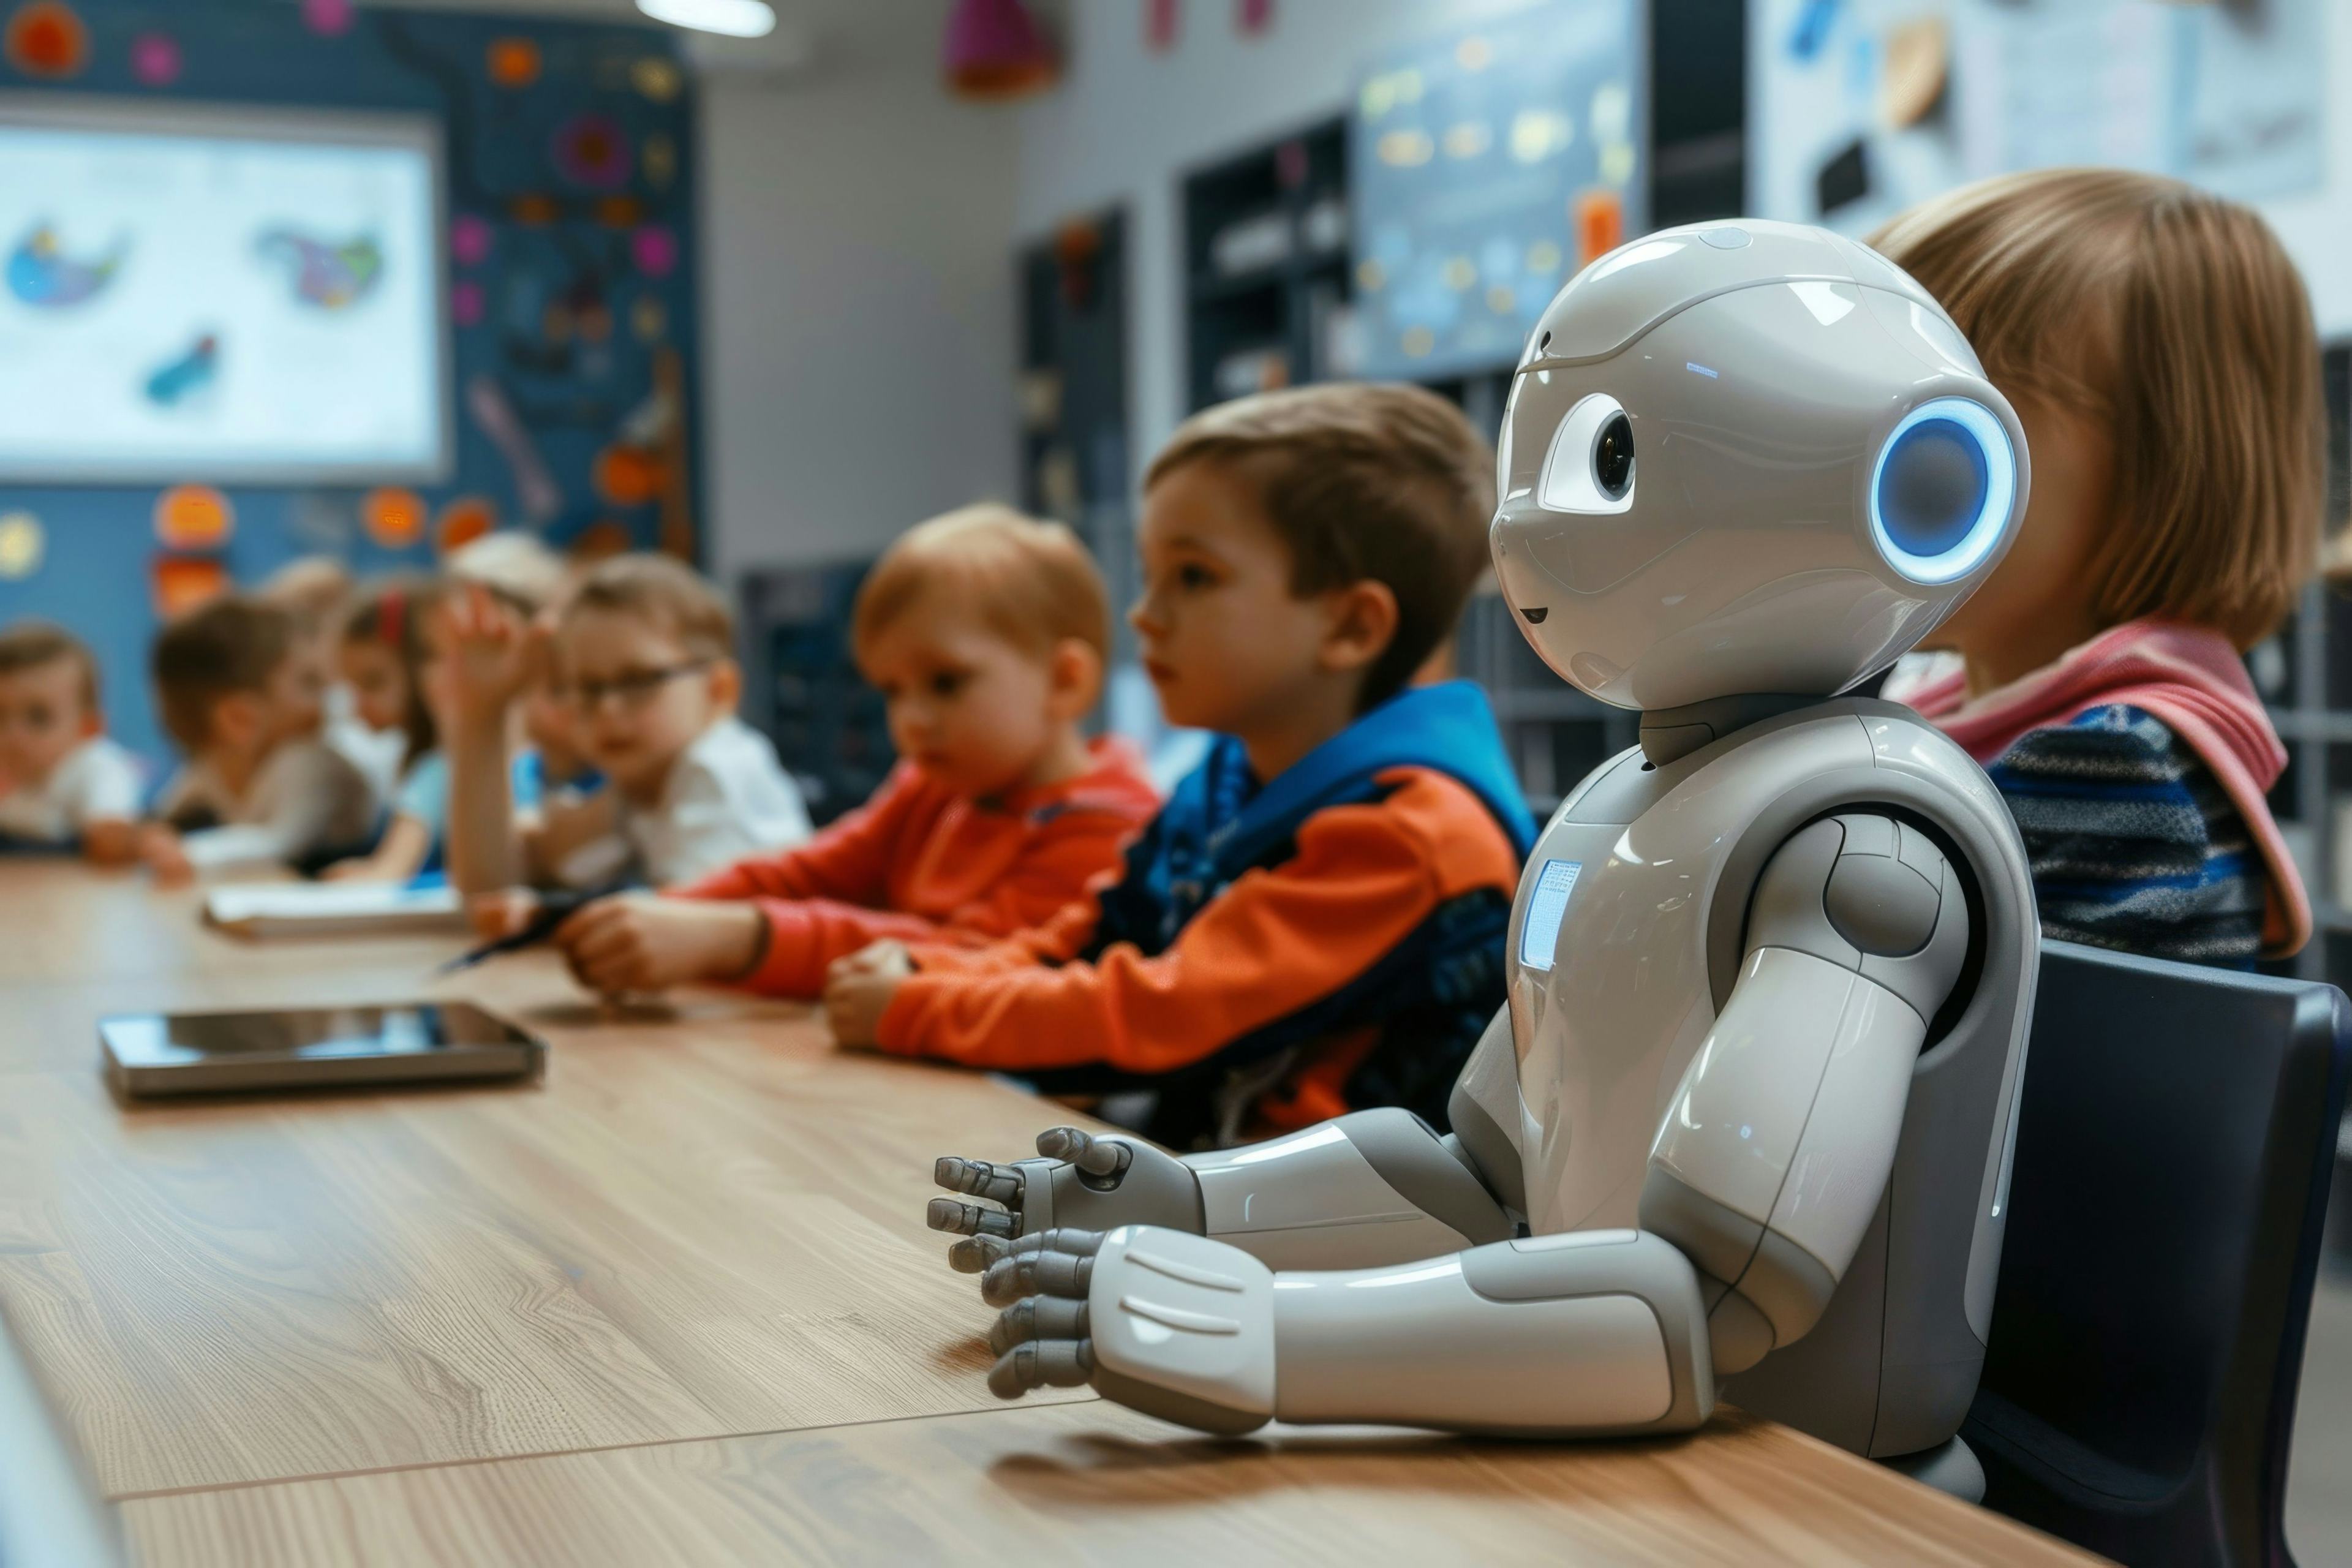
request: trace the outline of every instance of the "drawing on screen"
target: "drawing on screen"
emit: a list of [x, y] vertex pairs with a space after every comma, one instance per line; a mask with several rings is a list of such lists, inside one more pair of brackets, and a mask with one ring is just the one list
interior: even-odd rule
[[301, 303], [330, 311], [341, 311], [364, 300], [383, 277], [383, 251], [373, 235], [365, 232], [337, 246], [287, 227], [265, 231], [257, 241], [257, 249], [262, 256], [288, 266], [295, 298]]
[[159, 367], [145, 381], [143, 392], [149, 402], [163, 409], [192, 403], [216, 382], [219, 372], [219, 342], [216, 334], [207, 331], [197, 337], [191, 345]]
[[46, 220], [37, 221], [10, 252], [5, 271], [7, 289], [21, 301], [37, 309], [63, 310], [85, 304], [102, 294], [119, 273], [131, 247], [128, 237], [118, 237], [110, 251], [78, 258], [68, 255], [55, 227]]

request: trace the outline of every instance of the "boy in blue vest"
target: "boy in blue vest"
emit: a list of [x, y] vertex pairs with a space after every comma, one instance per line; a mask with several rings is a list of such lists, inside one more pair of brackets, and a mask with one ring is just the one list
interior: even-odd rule
[[1171, 723], [1219, 732], [1211, 751], [1127, 854], [1123, 876], [1036, 930], [978, 952], [877, 944], [836, 964], [825, 999], [841, 1041], [1018, 1074], [1055, 1092], [1157, 1091], [1142, 1131], [1179, 1149], [1245, 1142], [1371, 1105], [1403, 1105], [1441, 1127], [1452, 1082], [1503, 995], [1504, 927], [1533, 827], [1483, 694], [1468, 681], [1412, 682], [1444, 646], [1486, 562], [1494, 459], [1449, 403], [1412, 386], [1341, 384], [1263, 395], [1206, 411], [1183, 426], [1150, 469], [1139, 536], [1144, 593], [1130, 613], [1146, 668]]

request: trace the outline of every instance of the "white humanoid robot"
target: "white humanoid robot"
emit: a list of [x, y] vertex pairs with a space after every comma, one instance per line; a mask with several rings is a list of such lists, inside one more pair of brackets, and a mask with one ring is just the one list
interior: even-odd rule
[[1979, 767], [1908, 709], [1838, 694], [1884, 668], [1947, 616], [2000, 561], [2025, 508], [2029, 464], [2021, 425], [1949, 319], [1914, 280], [1865, 247], [1823, 230], [1755, 220], [1665, 229], [1589, 266], [1550, 305], [1515, 377], [1501, 447], [1493, 551], [1504, 594], [1548, 665], [1594, 697], [1642, 710], [1641, 743], [1584, 778], [1549, 820], [1523, 876], [1510, 921], [1507, 999], [1454, 1088], [1447, 1137], [1402, 1110], [1365, 1110], [1254, 1148], [1175, 1159], [1140, 1142], [1057, 1129], [1019, 1164], [941, 1160], [941, 1184], [990, 1205], [935, 1198], [929, 1217], [1003, 1313], [993, 1331], [998, 1393], [1082, 1382], [1130, 1406], [1210, 1431], [1242, 1432], [1273, 1418], [1558, 1436], [1677, 1432], [1705, 1421], [1719, 1394], [1966, 1493], [1982, 1479], [1957, 1436], [1984, 1357], [2039, 935], [2027, 866], [2010, 815]]

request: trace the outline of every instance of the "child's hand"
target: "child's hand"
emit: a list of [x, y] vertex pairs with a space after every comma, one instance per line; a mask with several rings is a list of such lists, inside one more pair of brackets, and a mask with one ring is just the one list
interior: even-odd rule
[[880, 939], [856, 952], [835, 960], [828, 968], [828, 981], [857, 975], [890, 973], [901, 976], [913, 973], [913, 963], [907, 945], [898, 939]]
[[538, 679], [550, 652], [544, 631], [526, 624], [506, 610], [480, 585], [467, 584], [451, 593], [439, 608], [444, 656], [434, 663], [432, 699], [462, 717], [480, 720], [502, 717], [526, 687]]
[[656, 894], [632, 893], [599, 900], [572, 915], [554, 933], [577, 980], [605, 995], [660, 990], [673, 984], [740, 977], [758, 961], [767, 928], [756, 905], [664, 898]]
[[478, 940], [487, 942], [499, 941], [522, 930], [536, 914], [540, 904], [536, 895], [525, 889], [512, 888], [471, 896], [467, 901], [467, 913]]
[[103, 867], [121, 867], [137, 863], [140, 859], [142, 833], [142, 826], [129, 819], [111, 818], [93, 820], [81, 825], [81, 847], [84, 857], [93, 864]]
[[194, 869], [175, 830], [163, 824], [149, 824], [142, 830], [138, 856], [149, 868], [157, 885], [166, 887], [183, 886], [194, 879]]
[[333, 882], [368, 879], [373, 870], [373, 861], [366, 857], [355, 857], [330, 865], [319, 873], [319, 880]]
[[887, 940], [835, 962], [830, 968], [823, 1000], [828, 1024], [837, 1043], [845, 1047], [872, 1047], [877, 1041], [879, 1023], [900, 986], [915, 971], [905, 944]]

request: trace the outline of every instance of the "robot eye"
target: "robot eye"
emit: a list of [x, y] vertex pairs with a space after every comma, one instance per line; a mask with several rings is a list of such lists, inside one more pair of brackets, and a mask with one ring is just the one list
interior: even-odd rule
[[1886, 560], [1906, 576], [1921, 584], [1938, 584], [1962, 578], [1984, 561], [2006, 532], [2016, 492], [2017, 464], [2007, 430], [1987, 407], [1968, 398], [1943, 397], [1923, 404], [1904, 416], [1879, 452], [1871, 483], [1868, 510], [1874, 540]]
[[1557, 428], [1549, 448], [1538, 490], [1538, 504], [1548, 510], [1584, 513], [1622, 513], [1631, 509], [1636, 478], [1633, 430], [1628, 415], [1615, 397], [1592, 393], [1577, 403]]

